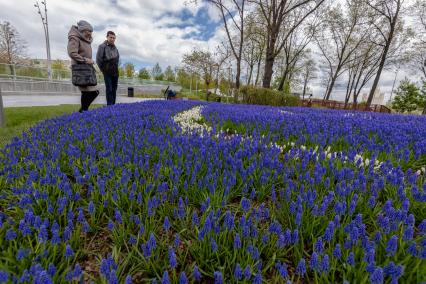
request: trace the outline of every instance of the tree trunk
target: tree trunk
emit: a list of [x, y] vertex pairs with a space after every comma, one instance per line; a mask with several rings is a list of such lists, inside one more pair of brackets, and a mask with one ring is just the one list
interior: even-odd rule
[[289, 70], [289, 65], [287, 64], [282, 76], [282, 77], [279, 84], [278, 91], [283, 91], [284, 87], [284, 84], [288, 81], [287, 78], [288, 80]]
[[235, 84], [236, 86], [237, 91], [240, 87], [240, 83], [241, 67], [241, 59], [237, 60], [237, 65], [236, 80]]
[[325, 101], [329, 100], [336, 81], [338, 76], [334, 75], [327, 90], [325, 97]]
[[392, 22], [391, 23], [389, 34], [388, 38], [386, 40], [386, 44], [383, 52], [378, 70], [372, 87], [367, 101], [366, 104], [366, 109], [370, 107], [371, 104], [373, 99], [380, 80], [381, 74], [384, 68], [389, 50], [394, 36], [395, 28], [398, 18], [399, 11], [400, 7], [398, 6]]
[[261, 64], [262, 60], [261, 59], [258, 61], [257, 68], [257, 72], [255, 82], [255, 86], [257, 86], [259, 81], [260, 75]]
[[249, 76], [247, 81], [247, 85], [251, 85], [253, 71], [254, 65], [250, 65], [249, 67], [250, 69], [249, 68], [250, 72], [249, 70]]
[[276, 59], [271, 55], [273, 54], [268, 54], [266, 59], [264, 72], [263, 85], [264, 88], [270, 88], [273, 72], [274, 59]]
[[304, 79], [304, 84], [302, 96], [302, 98], [303, 100], [306, 94], [308, 79], [309, 74], [307, 72], [307, 74]]

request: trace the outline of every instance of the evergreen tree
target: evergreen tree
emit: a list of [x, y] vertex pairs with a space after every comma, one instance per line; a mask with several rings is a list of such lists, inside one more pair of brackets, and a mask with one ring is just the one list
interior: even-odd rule
[[411, 112], [417, 109], [422, 103], [420, 91], [415, 84], [411, 82], [407, 79], [404, 79], [400, 84], [396, 92], [395, 98], [392, 104], [393, 109], [397, 111], [402, 113], [407, 112]]

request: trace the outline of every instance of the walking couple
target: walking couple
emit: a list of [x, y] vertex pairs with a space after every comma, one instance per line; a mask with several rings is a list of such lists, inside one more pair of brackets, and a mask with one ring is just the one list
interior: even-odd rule
[[[114, 105], [116, 101], [116, 96], [119, 74], [118, 68], [119, 62], [119, 52], [115, 45], [116, 36], [114, 32], [108, 30], [106, 40], [98, 48], [96, 56], [96, 63], [103, 74], [105, 82], [107, 105]], [[71, 59], [71, 65], [86, 64], [93, 66], [95, 63], [92, 58], [92, 49], [91, 45], [93, 40], [92, 36], [93, 30], [93, 26], [84, 20], [78, 22], [76, 26], [72, 26], [68, 34], [68, 53]], [[89, 107], [99, 94], [99, 91], [96, 83], [85, 86], [86, 85], [78, 85], [81, 92], [81, 105], [80, 112], [87, 111]]]

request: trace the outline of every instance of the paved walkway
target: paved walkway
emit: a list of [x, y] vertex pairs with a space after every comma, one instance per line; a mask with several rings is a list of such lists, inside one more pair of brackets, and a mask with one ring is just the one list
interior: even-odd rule
[[[54, 95], [45, 95], [41, 96], [27, 95], [7, 95], [2, 97], [4, 107], [18, 107], [41, 106], [51, 106], [63, 104], [80, 104], [80, 100], [81, 100], [79, 95], [60, 95], [62, 96]], [[117, 103], [132, 103], [150, 100], [152, 99], [139, 98], [135, 98], [124, 96], [117, 96]], [[99, 96], [94, 102], [94, 104], [106, 104], [106, 100], [105, 96]]]

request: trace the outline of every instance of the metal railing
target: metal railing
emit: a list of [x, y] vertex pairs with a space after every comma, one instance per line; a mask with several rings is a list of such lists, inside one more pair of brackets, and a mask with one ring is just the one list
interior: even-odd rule
[[[47, 67], [34, 66], [28, 65], [12, 64], [8, 64], [0, 63], [0, 78], [5, 78], [15, 80], [49, 80], [49, 77]], [[145, 80], [146, 79], [134, 78], [120, 77], [119, 82], [123, 84], [134, 85], [176, 85], [176, 83], [167, 81]], [[60, 69], [52, 68], [52, 81], [71, 81], [71, 69]], [[97, 75], [98, 82], [103, 82], [103, 78], [102, 73], [98, 70]]]

